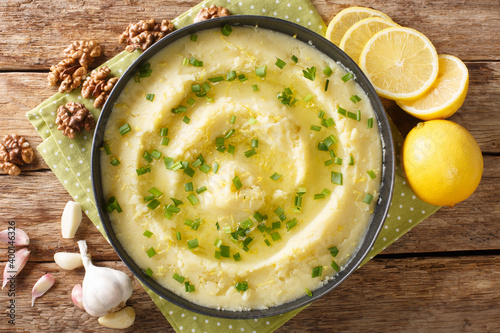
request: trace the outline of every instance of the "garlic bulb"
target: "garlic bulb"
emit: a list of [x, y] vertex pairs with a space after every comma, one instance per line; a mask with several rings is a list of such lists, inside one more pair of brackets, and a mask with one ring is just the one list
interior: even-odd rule
[[132, 294], [133, 288], [132, 283], [128, 275], [120, 271], [105, 267], [94, 266], [91, 261], [87, 253], [87, 246], [84, 240], [78, 241], [84, 267], [86, 271], [83, 283], [83, 305], [86, 312], [95, 317], [102, 317], [109, 313], [119, 310], [124, 307], [126, 302]]

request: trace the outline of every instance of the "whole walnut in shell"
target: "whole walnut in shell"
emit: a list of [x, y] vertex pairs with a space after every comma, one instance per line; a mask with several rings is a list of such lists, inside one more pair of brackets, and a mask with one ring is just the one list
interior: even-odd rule
[[228, 9], [224, 7], [220, 6], [215, 6], [217, 5], [213, 4], [209, 7], [206, 7], [201, 9], [194, 19], [195, 23], [219, 17], [227, 16], [231, 15]]
[[5, 135], [3, 139], [3, 143], [0, 141], [0, 168], [4, 169], [5, 172], [11, 175], [19, 175], [21, 171], [18, 166], [31, 163], [34, 158], [34, 152], [29, 143], [25, 138], [16, 134], [9, 135]]
[[155, 43], [157, 41], [176, 29], [174, 26], [169, 20], [164, 20], [160, 23], [156, 23], [155, 19], [151, 19], [149, 20], [142, 20], [136, 23], [130, 24], [122, 34], [119, 39], [120, 44], [127, 44], [126, 49], [128, 52], [132, 52], [137, 49], [145, 50]]
[[62, 134], [72, 139], [76, 138], [77, 133], [80, 133], [84, 130], [88, 132], [92, 131], [95, 126], [95, 120], [93, 116], [87, 108], [82, 104], [73, 102], [69, 102], [64, 105], [59, 106], [57, 112], [56, 123], [58, 126], [58, 130], [62, 131]]
[[87, 98], [94, 97], [95, 99], [93, 104], [95, 108], [100, 108], [104, 104], [108, 97], [112, 89], [118, 80], [118, 77], [109, 77], [111, 71], [108, 66], [104, 66], [96, 70], [93, 70], [91, 74], [84, 83], [81, 91], [82, 97]]

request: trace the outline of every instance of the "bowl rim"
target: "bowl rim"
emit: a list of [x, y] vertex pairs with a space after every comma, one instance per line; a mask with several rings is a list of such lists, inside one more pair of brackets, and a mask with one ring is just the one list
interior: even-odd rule
[[[381, 102], [372, 85], [357, 64], [335, 45], [320, 35], [302, 26], [285, 20], [265, 16], [243, 15], [233, 15], [195, 23], [174, 31], [157, 42], [139, 56], [122, 75], [110, 94], [103, 108], [98, 120], [93, 139], [91, 155], [91, 175], [93, 192], [99, 216], [109, 241], [120, 258], [139, 281], [150, 289], [160, 297], [182, 308], [204, 315], [221, 318], [234, 319], [251, 319], [267, 317], [278, 315], [300, 308], [320, 298], [337, 287], [351, 274], [358, 268], [370, 251], [383, 225], [388, 212], [394, 187], [395, 158], [393, 141], [389, 121]], [[129, 80], [133, 78], [137, 68], [143, 65], [154, 55], [172, 42], [196, 32], [203, 30], [223, 27], [226, 23], [232, 26], [245, 26], [261, 28], [279, 32], [298, 39], [314, 47], [322, 53], [351, 71], [356, 81], [368, 96], [376, 116], [382, 143], [382, 173], [379, 198], [365, 235], [354, 255], [344, 268], [321, 287], [315, 290], [312, 297], [305, 295], [292, 301], [273, 307], [243, 311], [223, 310], [202, 306], [186, 299], [165, 288], [150, 277], [136, 264], [121, 245], [114, 232], [107, 212], [101, 181], [101, 152], [106, 124], [117, 99]]]

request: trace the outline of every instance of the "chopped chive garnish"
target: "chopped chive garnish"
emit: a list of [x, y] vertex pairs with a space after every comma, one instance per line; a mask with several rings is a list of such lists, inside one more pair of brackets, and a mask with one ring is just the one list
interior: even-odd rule
[[254, 148], [258, 148], [259, 142], [259, 140], [257, 139], [252, 139], [251, 142], [251, 147]]
[[270, 244], [269, 240], [265, 239], [265, 243], [267, 246], [271, 246], [271, 242]]
[[163, 137], [167, 136], [168, 134], [168, 128], [161, 128], [160, 131], [160, 136]]
[[230, 258], [230, 247], [225, 245], [221, 245], [220, 248], [220, 252], [221, 256], [226, 258]]
[[199, 202], [195, 195], [193, 194], [189, 194], [187, 198], [188, 200], [193, 206], [199, 203]]
[[175, 171], [180, 169], [183, 168], [183, 165], [181, 161], [177, 161], [179, 162], [174, 163], [171, 168], [171, 170]]
[[190, 120], [190, 118], [186, 116], [184, 116], [183, 121], [184, 123], [189, 124]]
[[229, 139], [235, 132], [235, 129], [232, 129], [225, 134], [225, 139]]
[[273, 180], [276, 181], [282, 176], [282, 175], [275, 172], [269, 177]]
[[149, 276], [150, 278], [153, 274], [153, 271], [148, 267], [145, 272], [145, 274]]
[[179, 231], [177, 231], [176, 234], [176, 238], [178, 241], [182, 240], [181, 232]]
[[275, 64], [275, 65], [281, 69], [283, 69], [286, 64], [284, 61], [278, 58], [277, 59], [277, 60]]
[[361, 121], [361, 112], [362, 111], [358, 110], [356, 112], [356, 119], [357, 121]]
[[112, 164], [110, 165], [117, 166], [121, 163], [118, 159], [114, 158], [113, 159], [110, 163]]
[[155, 187], [153, 187], [151, 188], [147, 191], [156, 197], [157, 198], [159, 197], [164, 193], [162, 192]]
[[115, 210], [119, 213], [123, 212], [115, 196], [111, 196], [113, 197], [110, 197], [106, 206], [106, 210], [110, 213], [114, 211]]
[[134, 81], [139, 83], [141, 78], [145, 78], [150, 76], [152, 72], [152, 70], [150, 67], [150, 63], [145, 63], [139, 67], [137, 74], [134, 77]]
[[194, 166], [192, 167], [197, 167], [201, 165], [202, 163], [203, 162], [199, 159], [198, 159], [190, 165]]
[[295, 63], [299, 62], [298, 61], [298, 58], [294, 55], [292, 55], [291, 60]]
[[293, 94], [292, 90], [288, 87], [287, 86], [284, 90], [285, 93], [289, 95], [292, 95]]
[[329, 166], [334, 164], [334, 160], [333, 159], [329, 159], [331, 160], [328, 160], [324, 162], [324, 166]]
[[257, 222], [262, 222], [264, 219], [263, 215], [258, 212], [255, 212], [253, 216], [255, 220], [259, 221]]
[[282, 228], [281, 227], [281, 222], [279, 221], [275, 221], [277, 222], [273, 222], [271, 228], [273, 230]]
[[194, 190], [193, 185], [193, 183], [191, 182], [186, 183], [184, 184], [185, 190], [186, 192], [190, 192]]
[[260, 91], [259, 90], [258, 85], [257, 84], [253, 84], [252, 87], [254, 92]]
[[356, 95], [352, 95], [350, 98], [350, 100], [354, 103], [356, 103], [362, 100], [361, 99], [360, 97]]
[[219, 169], [219, 164], [215, 162], [213, 164], [213, 170], [214, 174], [218, 174], [217, 173]]
[[328, 148], [323, 142], [319, 142], [318, 145], [318, 150], [323, 151], [328, 151]]
[[198, 37], [196, 34], [192, 34], [190, 38], [191, 41], [196, 42]]
[[282, 207], [278, 207], [274, 212], [280, 219], [282, 221], [283, 221], [287, 218], [286, 217], [284, 213], [284, 209]]
[[364, 198], [363, 201], [364, 203], [369, 204], [371, 203], [373, 199], [373, 195], [372, 195], [368, 193], [366, 193]]
[[201, 90], [201, 86], [198, 84], [193, 84], [191, 87], [191, 91], [194, 92], [200, 92]]
[[309, 94], [305, 96], [303, 100], [303, 101], [307, 102], [311, 100], [313, 97], [313, 95], [311, 94]]
[[312, 81], [314, 81], [316, 76], [316, 69], [313, 65], [311, 68], [306, 68], [306, 70], [303, 70], [303, 76], [308, 79]]
[[144, 175], [145, 174], [151, 172], [151, 168], [148, 164], [148, 166], [139, 168], [140, 169], [136, 169], [136, 172], [138, 176]]
[[287, 231], [289, 231], [294, 228], [297, 224], [297, 222], [296, 218], [293, 218], [293, 219], [289, 221], [286, 223]]
[[205, 173], [208, 173], [211, 169], [211, 167], [204, 163], [200, 166], [199, 170]]
[[220, 230], [220, 227], [219, 222], [216, 222], [216, 229], [219, 230]]
[[338, 157], [335, 157], [334, 162], [334, 163], [338, 165], [342, 165], [342, 159]]
[[155, 94], [147, 94], [146, 97], [146, 99], [152, 102], [154, 100]]
[[191, 284], [189, 283], [191, 282], [186, 282], [184, 283], [185, 285], [185, 291], [189, 293], [192, 292], [196, 291], [195, 290], [195, 286]]
[[273, 232], [275, 233], [271, 233], [270, 235], [273, 241], [277, 241], [281, 239], [281, 237], [279, 233], [277, 232]]
[[127, 123], [123, 125], [119, 128], [119, 131], [122, 136], [131, 131], [131, 128], [129, 124]]
[[158, 200], [154, 199], [155, 200], [150, 201], [147, 205], [148, 208], [152, 210], [156, 209], [160, 204], [160, 202]]
[[214, 257], [217, 259], [220, 259], [221, 257], [221, 252], [216, 250], [215, 253]]
[[230, 144], [228, 146], [228, 153], [233, 154], [234, 154], [235, 150], [235, 146], [234, 146]]
[[165, 205], [164, 207], [164, 211], [167, 211], [171, 213], [178, 213], [180, 210], [181, 209], [176, 206], [174, 206], [170, 204], [169, 205]]
[[229, 36], [232, 32], [232, 27], [228, 24], [226, 24], [222, 27], [221, 32], [224, 36]]
[[224, 227], [223, 228], [223, 232], [227, 234], [231, 233], [231, 228], [230, 226], [226, 226]]
[[332, 69], [328, 66], [323, 70], [323, 72], [327, 77], [331, 76], [332, 72], [333, 73]]
[[329, 127], [334, 125], [335, 124], [333, 118], [329, 118], [325, 120], [324, 121], [324, 126], [328, 128]]
[[227, 73], [227, 78], [226, 76], [227, 81], [231, 81], [235, 80], [237, 76], [236, 77], [236, 73], [235, 71], [231, 71]]
[[199, 187], [196, 191], [196, 193], [200, 194], [206, 191], [207, 191], [207, 190], [206, 186], [203, 186]]
[[110, 155], [111, 153], [111, 152], [110, 148], [108, 144], [105, 144], [104, 147], [104, 149], [106, 153], [106, 155]]
[[340, 269], [340, 267], [334, 262], [336, 261], [332, 261], [331, 267], [336, 271], [338, 272]]
[[151, 237], [153, 234], [151, 231], [147, 230], [142, 234], [146, 237], [148, 238], [152, 238]]
[[327, 78], [325, 85], [324, 91], [326, 92], [328, 89], [329, 84], [330, 80], [328, 79]]
[[166, 146], [168, 146], [170, 139], [167, 137], [163, 137], [161, 141], [161, 145]]
[[162, 154], [162, 153], [158, 151], [155, 148], [150, 155], [155, 159], [157, 159], [157, 160], [161, 158]]
[[306, 292], [306, 294], [310, 297], [314, 296], [313, 295], [311, 291], [307, 288], [305, 288]]
[[344, 75], [344, 77], [343, 75], [341, 79], [345, 82], [346, 82], [353, 78], [353, 74], [352, 73], [348, 73]]
[[253, 148], [249, 150], [244, 152], [244, 155], [248, 158], [256, 154], [257, 153], [255, 149]]
[[183, 64], [184, 66], [188, 66], [189, 62], [190, 61], [186, 58], [183, 59]]
[[349, 163], [347, 164], [351, 165], [354, 165], [354, 160], [352, 154], [350, 154], [349, 159]]
[[373, 118], [368, 118], [367, 123], [367, 128], [372, 128], [373, 126]]
[[225, 138], [223, 137], [217, 137], [216, 140], [216, 145], [217, 147], [222, 146], [224, 146], [225, 140]]
[[301, 196], [307, 192], [307, 189], [304, 187], [299, 187], [297, 191], [297, 195]]
[[253, 117], [252, 117], [247, 121], [252, 125], [253, 125], [258, 121]]
[[220, 247], [222, 244], [222, 240], [221, 240], [218, 238], [217, 238], [214, 244], [215, 247], [220, 248]]
[[347, 117], [354, 120], [357, 120], [358, 118], [357, 114], [356, 114], [352, 112], [347, 112]]
[[249, 219], [247, 219], [243, 221], [240, 224], [241, 228], [242, 228], [246, 229], [251, 227], [253, 224], [253, 222]]
[[240, 82], [243, 82], [249, 79], [244, 75], [246, 74], [240, 74], [239, 76], [238, 74], [238, 78]]
[[181, 112], [185, 112], [187, 111], [187, 107], [181, 105], [176, 108], [172, 108], [171, 111], [172, 113], [177, 114]]
[[343, 177], [342, 173], [332, 171], [331, 174], [331, 182], [338, 185], [343, 185]]
[[371, 179], [375, 179], [376, 177], [376, 175], [374, 171], [372, 170], [368, 171], [367, 172], [367, 173]]
[[190, 250], [198, 247], [199, 246], [198, 239], [196, 238], [192, 240], [189, 240], [187, 243], [188, 247]]
[[245, 292], [248, 288], [248, 282], [244, 281], [245, 282], [238, 282], [235, 286], [236, 289], [240, 292]]
[[323, 142], [328, 149], [331, 145], [332, 145], [336, 143], [337, 141], [333, 135], [331, 135], [329, 136], [323, 140]]
[[339, 105], [338, 108], [337, 112], [342, 115], [345, 116], [347, 116], [347, 111], [341, 107]]
[[313, 268], [312, 273], [312, 278], [319, 277], [322, 275], [323, 266], [317, 266]]
[[192, 227], [194, 223], [194, 221], [189, 219], [185, 219], [184, 224], [185, 225], [190, 226], [188, 227]]
[[179, 206], [180, 205], [184, 203], [180, 200], [174, 198], [170, 198], [173, 202], [175, 206]]
[[146, 149], [143, 154], [143, 158], [148, 162], [150, 163], [153, 162], [153, 159], [149, 152]]
[[232, 114], [230, 122], [231, 124], [235, 124], [236, 118], [236, 117], [237, 116], [233, 115]]
[[209, 91], [211, 87], [209, 83], [208, 82], [204, 82], [201, 86], [202, 89], [206, 92], [208, 92]]
[[241, 179], [240, 181], [239, 176], [235, 176], [232, 181], [235, 186], [238, 191], [242, 186]]
[[233, 255], [234, 260], [236, 261], [240, 261], [241, 259], [241, 255], [239, 253], [235, 253], [237, 254]]
[[150, 258], [157, 254], [153, 247], [150, 247], [146, 252], [149, 258]]
[[330, 194], [331, 192], [331, 191], [325, 188], [324, 188], [321, 193], [322, 194], [326, 196]]
[[318, 113], [318, 118], [323, 119], [325, 115], [325, 112], [322, 110], [321, 109]]
[[336, 156], [333, 150], [333, 149], [329, 151], [330, 155], [330, 157], [335, 158]]
[[195, 170], [188, 166], [184, 169], [184, 173], [190, 177], [192, 178], [194, 176], [195, 172]]
[[313, 198], [314, 200], [318, 200], [326, 198], [325, 197], [325, 195], [323, 194], [315, 194]]
[[189, 63], [195, 67], [203, 67], [203, 61], [197, 60], [196, 58], [192, 57], [189, 59]]
[[328, 249], [332, 256], [335, 257], [336, 257], [339, 252], [338, 248], [335, 246], [333, 247], [332, 247]]
[[321, 129], [321, 127], [319, 126], [313, 125], [309, 128], [314, 131], [318, 131], [318, 133]]
[[180, 283], [184, 283], [185, 279], [186, 278], [176, 273], [174, 273], [173, 278], [175, 280], [179, 282]]
[[264, 77], [266, 76], [266, 72], [267, 66], [261, 66], [263, 67], [259, 67], [255, 69], [255, 74], [259, 77]]

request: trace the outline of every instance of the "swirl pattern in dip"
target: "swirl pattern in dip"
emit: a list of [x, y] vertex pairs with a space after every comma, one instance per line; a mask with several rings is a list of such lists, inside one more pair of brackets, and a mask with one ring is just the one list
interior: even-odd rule
[[229, 310], [261, 309], [282, 304], [314, 291], [336, 274], [355, 252], [367, 229], [378, 195], [381, 171], [381, 141], [374, 113], [366, 95], [345, 69], [312, 47], [289, 36], [259, 28], [233, 27], [229, 37], [222, 34], [220, 29], [202, 31], [196, 35], [175, 41], [154, 56], [127, 85], [114, 107], [106, 128], [102, 162], [103, 187], [113, 227], [120, 243], [139, 266], [160, 284], [191, 301], [204, 306]]

